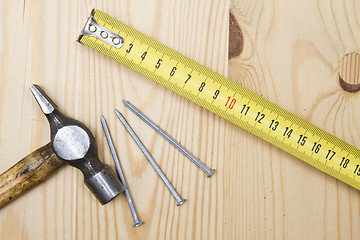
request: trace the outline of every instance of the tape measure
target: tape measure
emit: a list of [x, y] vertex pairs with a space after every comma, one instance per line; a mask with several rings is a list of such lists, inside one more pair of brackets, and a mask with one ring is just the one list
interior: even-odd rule
[[360, 190], [360, 150], [270, 102], [222, 76], [145, 35], [121, 22], [98, 10], [93, 9], [87, 22], [77, 41], [87, 45], [117, 61], [147, 77], [204, 108], [235, 124], [326, 173], [342, 181], [355, 188]]

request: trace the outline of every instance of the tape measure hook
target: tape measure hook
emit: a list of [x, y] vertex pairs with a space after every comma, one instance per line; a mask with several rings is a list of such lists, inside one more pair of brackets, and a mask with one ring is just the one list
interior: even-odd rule
[[102, 26], [96, 21], [94, 17], [93, 17], [95, 13], [95, 9], [92, 9], [92, 10], [88, 19], [83, 29], [76, 40], [80, 42], [81, 39], [84, 35], [96, 37], [98, 39], [118, 49], [124, 44], [124, 38], [117, 34]]

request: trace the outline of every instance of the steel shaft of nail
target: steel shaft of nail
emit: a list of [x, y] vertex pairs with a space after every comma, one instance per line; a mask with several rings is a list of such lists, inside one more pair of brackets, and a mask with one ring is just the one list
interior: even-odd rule
[[183, 204], [186, 200], [181, 198], [181, 196], [177, 193], [175, 189], [162, 171], [153, 158], [146, 148], [125, 119], [121, 113], [117, 110], [115, 110], [116, 113], [119, 119], [122, 123], [131, 136], [144, 154], [157, 173], [175, 198], [178, 204], [177, 205], [179, 206]]
[[132, 104], [129, 101], [123, 100], [124, 105], [146, 123], [158, 133], [171, 144], [177, 149], [181, 152], [194, 163], [203, 171], [206, 173], [208, 178], [212, 176], [215, 170], [208, 167], [203, 163], [184, 147], [167, 133], [156, 124], [143, 113]]
[[107, 124], [105, 119], [102, 115], [101, 118], [101, 123], [108, 143], [113, 159], [115, 163], [118, 174], [123, 185], [126, 198], [128, 202], [129, 207], [134, 220], [134, 223], [133, 227], [136, 227], [142, 225], [143, 223], [144, 222], [140, 221], [138, 216], [129, 190], [120, 163], [117, 153], [115, 149], [113, 141]]

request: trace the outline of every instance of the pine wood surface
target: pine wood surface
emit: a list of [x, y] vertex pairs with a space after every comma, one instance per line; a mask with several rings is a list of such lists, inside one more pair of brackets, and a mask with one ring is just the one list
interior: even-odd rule
[[[353, 85], [358, 83], [358, 61], [356, 57], [360, 52], [360, 5], [358, 1], [337, 1], [321, 0], [289, 1], [285, 0], [269, 1], [234, 0], [231, 4], [231, 9], [241, 28], [244, 40], [244, 48], [240, 56], [233, 58], [229, 61], [229, 78], [306, 120], [359, 148], [360, 144], [359, 123], [360, 115], [357, 109], [360, 102], [359, 93], [350, 93], [343, 90], [339, 83], [339, 72], [345, 81]], [[226, 176], [241, 173], [238, 179], [229, 178], [229, 185], [236, 195], [228, 206], [238, 213], [232, 222], [230, 229], [239, 228], [238, 232], [232, 231], [232, 239], [359, 239], [360, 230], [358, 226], [360, 221], [359, 192], [293, 157], [246, 133], [238, 137], [232, 132], [232, 145], [240, 146], [236, 157], [238, 162]]]
[[[359, 27], [360, 5], [355, 1], [284, 1], [219, 0], [145, 1], [138, 0], [104, 1], [12, 1], [2, 0], [0, 6], [0, 172], [6, 170], [26, 155], [49, 142], [49, 126], [28, 89], [30, 83], [39, 84], [56, 103], [63, 112], [83, 122], [95, 134], [101, 159], [114, 167], [99, 120], [101, 113], [107, 119], [136, 208], [144, 225], [138, 228], [132, 228], [133, 222], [124, 195], [105, 206], [100, 205], [84, 185], [81, 172], [69, 166], [62, 168], [49, 179], [17, 200], [0, 210], [0, 239], [358, 239], [360, 218], [358, 191], [332, 178], [162, 87], [89, 48], [74, 41], [93, 6], [99, 9], [240, 84], [359, 148], [358, 93], [344, 92], [339, 83], [339, 71], [344, 76], [357, 76], [351, 60], [341, 61], [348, 53], [359, 53], [360, 31]], [[205, 174], [122, 105], [121, 99], [128, 99], [209, 166], [216, 169], [215, 175], [208, 180]], [[180, 194], [188, 201], [182, 206], [176, 208], [176, 202], [115, 116], [114, 107], [122, 112]], [[228, 62], [228, 21], [229, 7], [239, 23], [244, 40], [242, 53]], [[351, 84], [358, 83], [356, 78], [343, 80]]]
[[[225, 137], [226, 125], [225, 121], [97, 52], [75, 41], [93, 6], [97, 8], [222, 74], [227, 75], [228, 2], [220, 0], [208, 1], [125, 1], [0, 1], [1, 18], [0, 97], [0, 170], [5, 171], [27, 154], [48, 143], [50, 137], [48, 123], [28, 89], [30, 83], [36, 83], [51, 97], [63, 112], [83, 122], [95, 135], [98, 145], [100, 158], [115, 168], [100, 123], [100, 114], [104, 115], [110, 127], [127, 181], [140, 217], [146, 223], [138, 228], [132, 228], [133, 222], [125, 197], [121, 196], [105, 206], [100, 205], [83, 183], [83, 176], [78, 170], [66, 165], [45, 182], [4, 208], [0, 210], [0, 239], [196, 239], [213, 236], [221, 238], [223, 231], [223, 211], [218, 207], [225, 203], [222, 199], [224, 174], [221, 169], [212, 179], [207, 179], [205, 174], [122, 105], [122, 99], [127, 99], [143, 111], [208, 165], [219, 170], [222, 162], [218, 160], [226, 156], [224, 148], [215, 147], [219, 141], [231, 144]], [[122, 112], [180, 194], [188, 201], [178, 208], [173, 197], [118, 120], [114, 112], [115, 107]]]

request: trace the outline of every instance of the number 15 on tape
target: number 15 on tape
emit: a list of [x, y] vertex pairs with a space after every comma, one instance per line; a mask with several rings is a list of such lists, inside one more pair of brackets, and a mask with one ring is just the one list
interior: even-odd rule
[[218, 74], [196, 62], [188, 58], [121, 22], [98, 10], [93, 10], [90, 15], [79, 37], [78, 41], [93, 48], [182, 96], [246, 130], [328, 174], [360, 190], [360, 150], [313, 125]]

